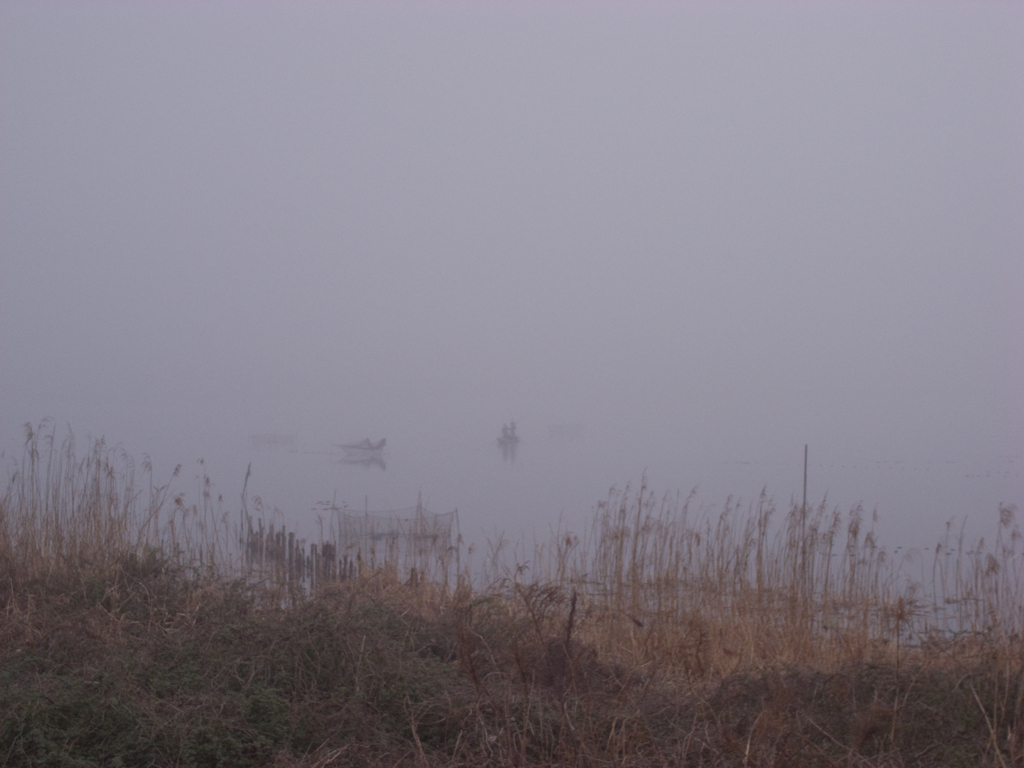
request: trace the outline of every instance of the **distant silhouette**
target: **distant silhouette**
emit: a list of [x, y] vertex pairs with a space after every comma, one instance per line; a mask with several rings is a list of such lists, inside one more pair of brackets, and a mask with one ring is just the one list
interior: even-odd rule
[[516, 424], [512, 420], [509, 425], [503, 425], [502, 430], [502, 434], [497, 441], [504, 460], [514, 463], [516, 456], [516, 449], [519, 439], [516, 433]]

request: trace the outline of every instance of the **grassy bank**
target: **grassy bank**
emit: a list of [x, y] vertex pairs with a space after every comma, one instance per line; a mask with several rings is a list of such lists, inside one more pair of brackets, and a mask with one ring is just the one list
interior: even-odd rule
[[0, 761], [7, 765], [308, 766], [381, 765], [1008, 766], [1024, 762], [1024, 647], [1021, 643], [1020, 538], [1011, 509], [1001, 509], [992, 546], [945, 537], [926, 558], [896, 561], [879, 545], [862, 513], [791, 509], [779, 515], [767, 498], [748, 511], [729, 505], [712, 516], [692, 511], [686, 499], [659, 499], [642, 487], [599, 503], [587, 532], [558, 534], [523, 558], [504, 558], [499, 545], [481, 573], [408, 568], [385, 559], [342, 580], [323, 579], [312, 589], [247, 565], [238, 543], [249, 521], [214, 497], [203, 481], [192, 501], [153, 481], [151, 467], [95, 441], [78, 457], [73, 440], [31, 430], [21, 459], [11, 466], [0, 510]]

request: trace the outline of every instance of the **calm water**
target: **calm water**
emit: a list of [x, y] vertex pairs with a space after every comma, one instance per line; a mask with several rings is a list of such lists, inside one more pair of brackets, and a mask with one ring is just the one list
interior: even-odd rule
[[[354, 427], [311, 421], [294, 430], [248, 431], [228, 422], [212, 424], [208, 431], [186, 424], [178, 431], [122, 428], [105, 432], [108, 444], [121, 443], [140, 466], [145, 455], [152, 457], [156, 484], [167, 482], [177, 462], [183, 465], [173, 490], [197, 499], [201, 472], [205, 471], [228, 511], [238, 511], [247, 465], [253, 467], [247, 490], [250, 508], [258, 495], [267, 510], [280, 509], [285, 524], [303, 537], [317, 534], [316, 503], [326, 501], [358, 511], [398, 509], [415, 505], [419, 496], [432, 512], [458, 510], [463, 538], [482, 547], [502, 536], [511, 541], [543, 539], [558, 528], [582, 532], [598, 502], [607, 499], [611, 488], [638, 487], [643, 477], [656, 496], [695, 494], [696, 505], [716, 514], [730, 496], [743, 507], [756, 503], [763, 488], [782, 514], [803, 495], [803, 443], [766, 446], [765, 441], [749, 440], [753, 448], [744, 450], [744, 436], [721, 435], [710, 429], [689, 432], [679, 422], [624, 418], [589, 421], [523, 416], [516, 419], [520, 439], [514, 461], [503, 455], [497, 441], [503, 424], [501, 417], [469, 410], [405, 418], [352, 420]], [[882, 546], [934, 548], [948, 520], [964, 521], [970, 538], [994, 536], [1000, 502], [1019, 505], [1024, 496], [1024, 462], [1020, 456], [914, 455], [810, 444], [808, 503], [818, 506], [827, 493], [827, 506], [845, 513], [860, 503], [868, 514], [877, 508]], [[343, 464], [343, 453], [331, 445], [387, 437], [384, 467]], [[7, 463], [19, 455], [23, 433], [11, 428], [5, 436]], [[283, 438], [275, 446], [251, 438], [269, 433]], [[75, 432], [80, 456], [90, 433]]]
[[[480, 545], [501, 535], [511, 540], [543, 538], [556, 528], [582, 531], [599, 501], [607, 499], [611, 488], [638, 487], [643, 477], [657, 496], [695, 493], [697, 504], [715, 514], [730, 496], [744, 505], [756, 502], [763, 488], [783, 512], [792, 500], [801, 501], [803, 479], [803, 445], [786, 446], [786, 450], [730, 454], [726, 449], [694, 450], [664, 434], [572, 422], [546, 424], [520, 419], [514, 461], [498, 444], [502, 423], [476, 430], [454, 428], [442, 433], [341, 434], [334, 438], [296, 434], [274, 447], [243, 436], [206, 462], [206, 467], [227, 503], [236, 506], [247, 462], [253, 463], [248, 498], [260, 495], [267, 507], [281, 509], [286, 523], [302, 532], [316, 529], [316, 502], [326, 501], [358, 511], [395, 509], [414, 505], [419, 495], [430, 510], [440, 513], [458, 509], [463, 537]], [[811, 445], [808, 472], [808, 503], [818, 505], [827, 494], [827, 506], [845, 512], [862, 503], [867, 513], [878, 509], [882, 545], [930, 548], [938, 541], [948, 520], [966, 521], [969, 534], [989, 537], [994, 533], [1000, 502], [1015, 503], [1021, 497], [1022, 467], [1021, 457], [1006, 456], [991, 462], [973, 462], [966, 457], [932, 458], [846, 456]], [[333, 444], [388, 437], [384, 460], [349, 465]], [[185, 488], [196, 474], [196, 465], [182, 468]]]

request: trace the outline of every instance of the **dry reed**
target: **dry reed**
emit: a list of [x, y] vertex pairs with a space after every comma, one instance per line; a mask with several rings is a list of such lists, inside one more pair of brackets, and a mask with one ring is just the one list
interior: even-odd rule
[[[264, 543], [258, 562], [247, 554], [248, 530], [264, 531], [264, 509], [259, 499], [232, 524], [200, 461], [193, 502], [167, 484], [154, 484], [151, 462], [143, 460], [141, 484], [129, 454], [98, 439], [78, 459], [74, 439], [45, 424], [26, 427], [26, 442], [0, 499], [0, 589], [6, 617], [0, 636], [0, 732], [11, 744], [4, 758], [13, 765], [65, 760], [117, 744], [154, 764], [232, 765], [226, 758], [203, 758], [206, 741], [250, 744], [238, 761], [301, 765], [880, 765], [1019, 764], [1024, 758], [1023, 541], [1011, 507], [1001, 507], [993, 546], [970, 542], [950, 524], [930, 559], [892, 556], [876, 540], [873, 514], [793, 506], [782, 516], [765, 495], [747, 509], [730, 499], [719, 511], [697, 508], [694, 498], [658, 497], [645, 486], [611, 493], [582, 534], [560, 531], [531, 552], [496, 541], [478, 574], [459, 564], [460, 539], [439, 549], [439, 564], [424, 563], [424, 549], [401, 561], [392, 546], [355, 570], [330, 565], [339, 543], [323, 536], [307, 556], [302, 542], [265, 520], [287, 566]], [[131, 716], [93, 694], [119, 675], [125, 692], [140, 685]], [[99, 747], [84, 736], [54, 736], [98, 728], [85, 712], [97, 708], [122, 724]], [[226, 735], [215, 737], [186, 711], [220, 712]], [[54, 703], [52, 662], [69, 676], [65, 704]], [[151, 664], [101, 659], [123, 646]], [[190, 665], [189, 654], [201, 652], [210, 670]], [[169, 663], [182, 679], [164, 683]]]

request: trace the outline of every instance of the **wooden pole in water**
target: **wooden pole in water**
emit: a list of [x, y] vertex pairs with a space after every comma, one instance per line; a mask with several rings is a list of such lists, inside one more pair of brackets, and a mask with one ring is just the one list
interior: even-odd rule
[[803, 490], [803, 500], [802, 507], [803, 515], [806, 516], [807, 486], [808, 458], [808, 445], [805, 443], [804, 471]]
[[808, 590], [807, 579], [807, 558], [806, 525], [807, 478], [808, 462], [808, 444], [805, 444], [804, 471], [803, 496], [801, 518], [801, 541], [800, 545], [801, 555], [801, 585], [804, 590]]

